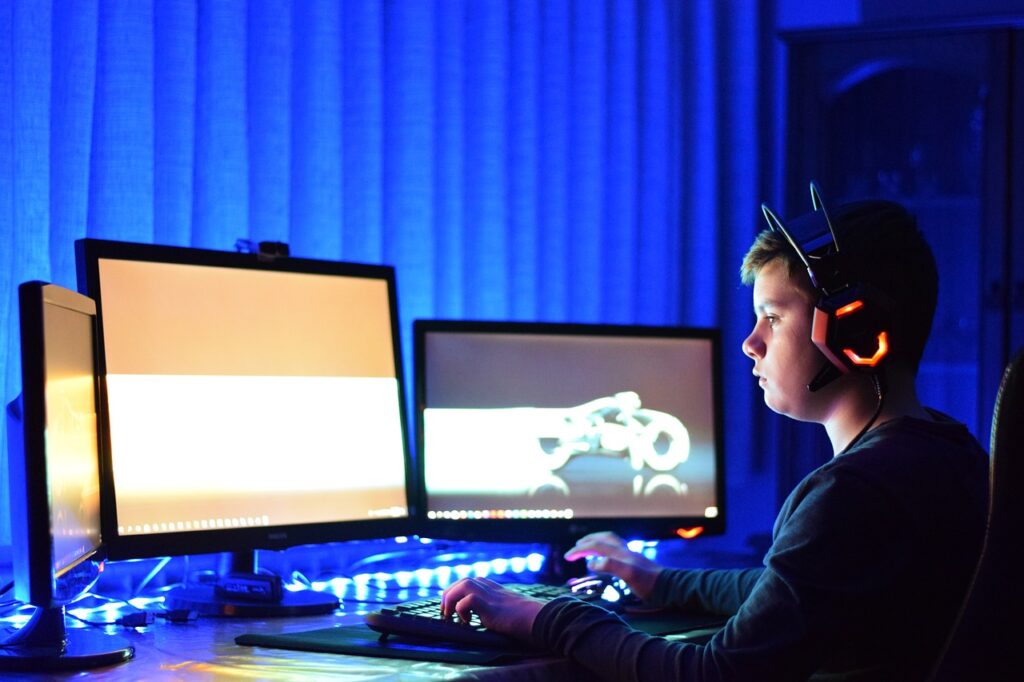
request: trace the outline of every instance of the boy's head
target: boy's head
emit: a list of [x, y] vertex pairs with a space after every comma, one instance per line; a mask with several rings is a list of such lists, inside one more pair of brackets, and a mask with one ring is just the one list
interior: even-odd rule
[[[841, 267], [848, 282], [862, 282], [885, 294], [894, 304], [889, 361], [916, 372], [930, 332], [937, 300], [938, 278], [933, 254], [918, 227], [915, 218], [900, 205], [890, 201], [864, 201], [841, 206], [828, 212], [842, 253]], [[784, 262], [793, 281], [810, 295], [811, 300], [817, 300], [818, 294], [799, 256], [782, 234], [766, 229], [758, 235], [745, 257], [741, 269], [741, 280], [749, 286], [767, 263], [779, 259]]]

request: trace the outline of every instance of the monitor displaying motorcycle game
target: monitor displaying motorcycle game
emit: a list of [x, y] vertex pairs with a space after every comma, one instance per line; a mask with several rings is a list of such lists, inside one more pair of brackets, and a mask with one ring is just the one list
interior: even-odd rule
[[723, 486], [719, 335], [718, 330], [672, 327], [418, 320], [414, 323], [419, 507], [426, 535], [464, 538], [546, 540], [573, 537], [596, 530], [611, 530], [650, 538], [723, 532]]

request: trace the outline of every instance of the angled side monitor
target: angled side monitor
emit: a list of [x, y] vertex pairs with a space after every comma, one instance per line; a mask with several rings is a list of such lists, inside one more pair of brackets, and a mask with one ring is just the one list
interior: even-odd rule
[[[233, 570], [255, 572], [254, 550], [410, 533], [407, 445], [394, 271], [391, 267], [87, 239], [76, 242], [80, 289], [97, 300], [110, 441], [105, 457], [103, 531], [110, 559], [232, 551], [240, 558]], [[320, 593], [280, 591], [280, 587], [237, 576], [221, 583], [219, 596], [173, 593], [168, 603], [226, 615], [290, 615], [334, 609], [337, 600], [307, 606], [300, 601]], [[278, 609], [277, 596], [296, 604]]]
[[439, 537], [545, 541], [564, 546], [587, 532], [606, 530], [652, 539], [724, 532], [723, 437], [719, 334], [717, 330], [669, 327], [432, 320], [414, 322], [419, 496], [424, 535]]
[[99, 392], [96, 371], [96, 312], [93, 300], [55, 285], [29, 281], [19, 286], [22, 393], [7, 406], [14, 594], [19, 601], [39, 607], [28, 623], [0, 644], [0, 670], [69, 670], [108, 665], [130, 659], [134, 650], [121, 639], [92, 631], [64, 629], [64, 606], [89, 587], [97, 575], [96, 561], [102, 558], [103, 546], [100, 529], [100, 448], [104, 435], [98, 420]]

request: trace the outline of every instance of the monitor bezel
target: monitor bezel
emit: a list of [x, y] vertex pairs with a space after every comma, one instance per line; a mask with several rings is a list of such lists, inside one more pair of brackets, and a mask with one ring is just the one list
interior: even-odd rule
[[339, 521], [261, 527], [124, 535], [117, 533], [116, 492], [110, 445], [106, 443], [102, 452], [103, 469], [102, 529], [109, 559], [127, 559], [209, 553], [278, 550], [303, 545], [413, 534], [415, 515], [412, 490], [412, 469], [401, 350], [395, 269], [390, 265], [332, 261], [254, 253], [244, 253], [89, 238], [76, 240], [76, 261], [79, 290], [95, 299], [98, 315], [99, 371], [102, 400], [100, 417], [105, 428], [109, 428], [106, 394], [106, 363], [103, 326], [103, 294], [99, 274], [100, 260], [120, 260], [375, 279], [385, 281], [387, 285], [402, 437], [407, 513], [405, 517]]
[[[21, 422], [9, 430], [9, 451], [12, 559], [16, 599], [43, 608], [59, 607], [65, 603], [57, 586], [57, 580], [85, 562], [102, 560], [105, 548], [102, 537], [92, 548], [64, 566], [55, 568], [45, 431], [47, 422], [46, 395], [47, 368], [44, 311], [47, 306], [60, 307], [89, 317], [92, 334], [93, 371], [95, 378], [98, 359], [98, 326], [94, 301], [71, 290], [41, 281], [28, 281], [18, 287], [21, 354], [21, 393], [16, 402], [20, 414], [15, 418]], [[101, 398], [98, 379], [94, 384], [94, 399], [97, 411], [97, 440], [101, 453], [105, 439], [99, 416]]]
[[[624, 537], [654, 540], [681, 537], [680, 530], [689, 531], [699, 527], [701, 535], [722, 535], [726, 528], [725, 481], [721, 333], [717, 328], [701, 327], [479, 320], [435, 319], [417, 319], [413, 321], [416, 461], [415, 504], [421, 534], [427, 537], [466, 540], [535, 541], [566, 545], [585, 534], [602, 531], [612, 531]], [[572, 519], [486, 519], [454, 521], [428, 518], [428, 494], [426, 489], [423, 432], [423, 413], [426, 406], [426, 338], [433, 333], [463, 333], [658, 338], [673, 338], [707, 340], [711, 344], [716, 474], [715, 491], [719, 513], [714, 519], [697, 516], [660, 516], [621, 518], [597, 517], [576, 517]]]

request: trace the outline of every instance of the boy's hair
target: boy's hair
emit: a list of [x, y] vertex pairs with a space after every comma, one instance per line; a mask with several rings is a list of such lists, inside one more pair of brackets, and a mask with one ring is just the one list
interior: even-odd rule
[[[902, 205], [887, 201], [864, 201], [841, 206], [829, 214], [842, 254], [841, 266], [848, 282], [864, 282], [888, 296], [893, 301], [893, 325], [890, 342], [890, 358], [916, 372], [931, 330], [938, 294], [938, 276], [933, 253], [917, 225], [916, 219]], [[816, 300], [819, 295], [797, 253], [780, 233], [765, 228], [757, 237], [744, 258], [740, 272], [743, 283], [750, 285], [763, 267], [777, 257], [783, 260], [791, 277]]]

